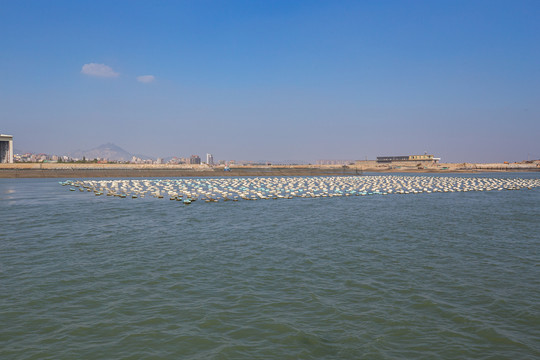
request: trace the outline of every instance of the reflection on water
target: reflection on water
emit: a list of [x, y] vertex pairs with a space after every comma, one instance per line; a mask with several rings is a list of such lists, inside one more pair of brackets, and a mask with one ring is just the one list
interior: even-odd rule
[[5, 200], [9, 200], [14, 199], [14, 195], [16, 192], [15, 187], [13, 186], [8, 186], [4, 187], [0, 187], [2, 189], [0, 193], [0, 201]]

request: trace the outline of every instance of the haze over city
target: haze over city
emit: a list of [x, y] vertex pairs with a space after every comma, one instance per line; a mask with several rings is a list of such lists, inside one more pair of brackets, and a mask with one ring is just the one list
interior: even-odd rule
[[540, 158], [540, 67], [540, 3], [536, 1], [226, 1], [138, 2], [129, 1], [55, 2], [3, 2], [0, 10], [0, 133], [14, 135], [15, 147], [24, 151], [64, 154], [113, 142], [130, 152], [156, 157], [211, 153], [220, 159], [272, 160], [361, 159], [384, 155], [433, 154], [448, 162], [501, 162]]

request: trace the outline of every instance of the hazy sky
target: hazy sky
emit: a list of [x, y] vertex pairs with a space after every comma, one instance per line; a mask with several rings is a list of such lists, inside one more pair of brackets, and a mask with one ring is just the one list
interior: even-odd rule
[[455, 1], [291, 1], [256, 0], [236, 1], [22, 1], [0, 0], [0, 132], [14, 135], [15, 148], [31, 152], [64, 153], [112, 142], [133, 153], [161, 156], [213, 153], [216, 159], [275, 160], [372, 159], [378, 156], [432, 153], [448, 162], [514, 161], [540, 157], [540, 1]]

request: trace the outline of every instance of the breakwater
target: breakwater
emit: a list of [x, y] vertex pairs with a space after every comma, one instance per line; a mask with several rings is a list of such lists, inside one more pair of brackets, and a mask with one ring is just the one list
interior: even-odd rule
[[242, 176], [314, 176], [337, 175], [358, 175], [365, 172], [412, 173], [463, 173], [486, 172], [525, 171], [540, 171], [540, 167], [538, 163], [528, 164], [439, 164], [435, 166], [409, 167], [404, 166], [372, 164], [366, 165], [362, 163], [350, 166], [328, 165], [301, 165], [281, 166], [277, 165], [265, 166], [233, 166], [230, 171], [224, 171], [224, 167], [211, 167], [204, 165], [172, 165], [166, 164], [160, 165], [138, 164], [77, 164], [55, 163], [18, 163], [14, 164], [0, 164], [0, 178], [84, 178], [107, 177], [215, 177]]
[[107, 177], [195, 177], [250, 176], [313, 176], [336, 175], [357, 175], [362, 171], [354, 168], [301, 167], [249, 167], [233, 168], [232, 171], [225, 171], [221, 168], [199, 167], [185, 168], [187, 167], [147, 166], [68, 166], [56, 167], [50, 166], [19, 167], [3, 168], [0, 169], [0, 178], [84, 178]]

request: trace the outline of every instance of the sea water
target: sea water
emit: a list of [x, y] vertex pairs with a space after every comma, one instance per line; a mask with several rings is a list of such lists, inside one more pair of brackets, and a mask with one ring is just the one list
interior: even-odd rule
[[[433, 358], [444, 359], [464, 359], [539, 358], [540, 352], [540, 190], [405, 194], [206, 203], [199, 201], [187, 206], [180, 202], [148, 197], [138, 199], [96, 196], [91, 193], [72, 192], [58, 184], [58, 179], [0, 179], [0, 359], [358, 359]], [[475, 176], [540, 178], [537, 173], [471, 175]]]

